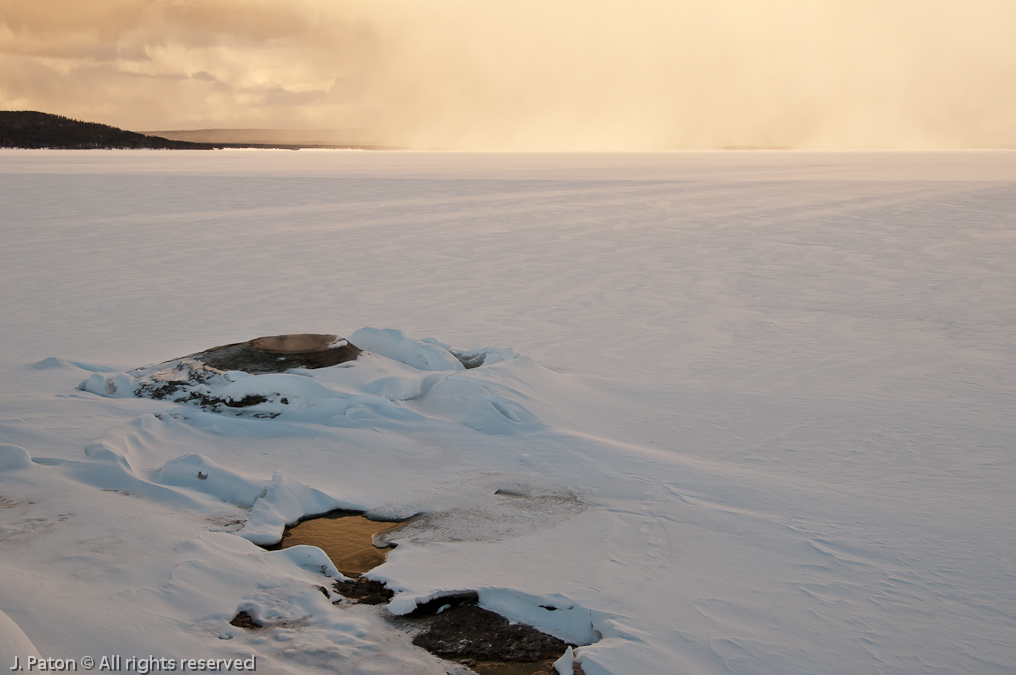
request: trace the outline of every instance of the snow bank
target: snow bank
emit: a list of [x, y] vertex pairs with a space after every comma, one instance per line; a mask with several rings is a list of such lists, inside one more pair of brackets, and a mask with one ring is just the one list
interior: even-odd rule
[[452, 371], [465, 370], [464, 365], [444, 346], [435, 342], [427, 342], [410, 338], [399, 329], [379, 329], [371, 327], [364, 327], [353, 333], [349, 338], [351, 343], [365, 350], [403, 363], [419, 370]]
[[55, 369], [77, 369], [95, 372], [110, 372], [113, 370], [107, 366], [86, 363], [55, 357], [49, 357], [31, 364], [32, 368], [40, 370]]
[[480, 588], [478, 592], [481, 607], [498, 613], [514, 622], [525, 623], [564, 641], [578, 645], [589, 645], [599, 640], [602, 636], [594, 625], [592, 616], [588, 609], [578, 606], [562, 594], [538, 596], [509, 589], [491, 588]]
[[214, 496], [225, 502], [239, 506], [251, 508], [259, 497], [265, 496], [265, 492], [261, 485], [242, 477], [233, 471], [227, 470], [200, 454], [192, 453], [175, 458], [150, 474], [151, 480], [162, 485], [179, 486]]
[[41, 659], [41, 655], [35, 646], [21, 628], [4, 612], [0, 610], [0, 663], [13, 665], [8, 666], [14, 669], [15, 657], [20, 658], [23, 670], [27, 657], [35, 657]]
[[298, 545], [272, 552], [268, 555], [287, 559], [302, 568], [317, 572], [327, 577], [339, 580], [346, 580], [347, 578], [339, 572], [325, 552], [318, 547], [305, 545]]
[[513, 350], [490, 347], [458, 351], [432, 338], [416, 340], [395, 329], [367, 328], [356, 331], [350, 341], [368, 352], [356, 360], [329, 367], [311, 370], [300, 368], [287, 372], [254, 374], [219, 370], [191, 357], [117, 373], [96, 372], [78, 386], [81, 391], [113, 398], [136, 396], [195, 406], [209, 412], [240, 417], [269, 419], [281, 416], [296, 420], [340, 426], [371, 425], [385, 419], [394, 423], [418, 423], [423, 417], [455, 422], [489, 434], [510, 434], [537, 427], [540, 420], [525, 407], [526, 395], [490, 376], [491, 368], [538, 369], [531, 360], [521, 359]]
[[[1013, 673], [1016, 537], [1012, 515], [1016, 285], [1012, 206], [1014, 153], [657, 153], [649, 155], [475, 155], [448, 153], [157, 153], [0, 151], [0, 279], [4, 345], [0, 361], [0, 547], [0, 599], [43, 655], [258, 656], [258, 670], [280, 675], [414, 673], [441, 675], [450, 669], [390, 627], [379, 609], [335, 604], [317, 552], [268, 553], [244, 537], [268, 542], [292, 519], [337, 505], [418, 518], [434, 527], [409, 528], [371, 578], [386, 579], [405, 601], [454, 589], [487, 589], [486, 601], [566, 632], [588, 624], [605, 637], [572, 653], [587, 674], [905, 673]], [[295, 330], [329, 334], [362, 326], [375, 351], [334, 367], [260, 375], [202, 369], [185, 361], [133, 369], [203, 347]], [[257, 632], [228, 624], [241, 608], [267, 623]]]
[[293, 524], [305, 516], [319, 514], [341, 508], [351, 508], [350, 504], [302, 484], [277, 471], [273, 476], [271, 482], [262, 486], [260, 495], [250, 512], [248, 522], [240, 532], [240, 536], [254, 543], [262, 545], [274, 543], [280, 540], [285, 526]]
[[478, 594], [480, 606], [503, 616], [513, 623], [525, 623], [566, 642], [578, 645], [589, 645], [599, 640], [603, 636], [593, 624], [593, 616], [588, 609], [578, 606], [562, 594], [534, 595], [510, 589], [488, 587], [477, 589], [449, 589], [422, 594], [403, 591], [397, 594], [388, 605], [389, 612], [397, 616], [409, 614], [421, 606], [443, 597], [474, 590]]
[[19, 446], [4, 444], [0, 444], [0, 472], [29, 468], [32, 464], [30, 455], [27, 450]]

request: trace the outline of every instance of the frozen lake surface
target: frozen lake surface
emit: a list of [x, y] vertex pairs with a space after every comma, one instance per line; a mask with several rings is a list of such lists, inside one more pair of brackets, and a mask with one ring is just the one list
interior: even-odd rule
[[[335, 606], [316, 587], [337, 574], [316, 548], [260, 549], [300, 516], [348, 507], [389, 519], [426, 514], [398, 532], [398, 547], [370, 574], [398, 592], [389, 611], [403, 612], [444, 591], [478, 590], [483, 605], [572, 642], [586, 675], [644, 673], [724, 674], [1013, 673], [1016, 655], [1016, 152], [879, 154], [735, 153], [526, 155], [332, 152], [3, 151], [0, 157], [0, 606], [44, 657], [250, 658], [266, 673], [455, 673], [388, 623], [385, 607]], [[222, 395], [266, 397], [256, 408], [222, 412], [131, 396], [132, 370], [228, 343], [287, 333], [339, 334], [373, 354], [333, 368], [220, 381]], [[28, 649], [12, 623], [0, 621], [0, 652]], [[255, 633], [228, 624], [240, 609], [274, 626]], [[490, 354], [480, 368], [464, 370], [449, 349]]]

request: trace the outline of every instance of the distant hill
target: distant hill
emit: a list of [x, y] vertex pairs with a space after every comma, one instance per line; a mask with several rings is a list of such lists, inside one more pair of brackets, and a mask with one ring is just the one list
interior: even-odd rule
[[0, 111], [0, 147], [13, 148], [86, 149], [212, 149], [223, 146], [217, 144], [186, 142], [141, 134], [102, 124], [79, 121], [56, 115], [33, 111]]
[[284, 129], [262, 128], [213, 128], [207, 129], [143, 131], [143, 133], [174, 140], [210, 143], [217, 146], [228, 147], [295, 149], [342, 149], [392, 150], [401, 149], [381, 142], [378, 135], [366, 129], [351, 128], [343, 129]]

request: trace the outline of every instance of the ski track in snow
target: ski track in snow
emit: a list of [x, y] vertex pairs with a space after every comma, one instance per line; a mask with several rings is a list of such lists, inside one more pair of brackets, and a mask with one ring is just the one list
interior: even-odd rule
[[[312, 546], [268, 553], [259, 547], [300, 516], [344, 506], [388, 518], [426, 514], [390, 536], [400, 544], [371, 575], [395, 588], [394, 613], [449, 591], [478, 589], [482, 604], [576, 642], [600, 641], [574, 650], [587, 675], [638, 673], [1010, 673], [1016, 670], [1016, 454], [1016, 272], [1016, 153], [701, 153], [634, 155], [491, 155], [408, 153], [256, 153], [0, 151], [0, 316], [0, 657], [92, 655], [245, 658], [257, 653], [259, 673], [444, 673], [449, 669], [385, 621], [386, 608], [335, 605], [318, 590], [338, 574]], [[208, 412], [193, 404], [133, 397], [123, 386], [159, 370], [143, 368], [218, 345], [289, 332], [338, 333], [373, 353], [349, 365], [213, 383], [229, 396], [281, 394], [246, 411]], [[490, 349], [486, 365], [464, 371], [450, 350]], [[270, 625], [255, 633], [227, 624], [241, 608]]]

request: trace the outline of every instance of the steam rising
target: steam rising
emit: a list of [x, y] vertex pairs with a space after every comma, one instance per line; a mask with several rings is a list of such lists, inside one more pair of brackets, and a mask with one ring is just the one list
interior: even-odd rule
[[43, 110], [137, 130], [221, 127], [345, 128], [353, 141], [427, 148], [502, 150], [646, 150], [760, 147], [892, 149], [1016, 147], [1016, 4], [1010, 0], [658, 0], [380, 0], [362, 3], [340, 0], [109, 0], [88, 2], [0, 0], [0, 108]]

